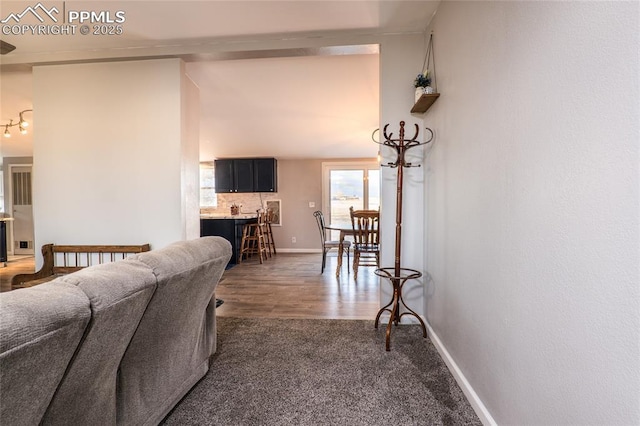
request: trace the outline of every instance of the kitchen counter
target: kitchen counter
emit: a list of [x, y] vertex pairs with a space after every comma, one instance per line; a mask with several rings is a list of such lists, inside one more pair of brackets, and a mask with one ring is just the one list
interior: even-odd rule
[[257, 218], [257, 213], [250, 213], [244, 214], [245, 213], [237, 215], [225, 214], [201, 214], [200, 217], [202, 219], [255, 219]]

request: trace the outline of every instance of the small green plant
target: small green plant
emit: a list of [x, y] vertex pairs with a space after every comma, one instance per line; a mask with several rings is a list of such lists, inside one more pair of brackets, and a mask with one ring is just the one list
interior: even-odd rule
[[425, 87], [430, 86], [431, 82], [430, 70], [427, 70], [422, 73], [418, 74], [414, 81], [414, 87]]

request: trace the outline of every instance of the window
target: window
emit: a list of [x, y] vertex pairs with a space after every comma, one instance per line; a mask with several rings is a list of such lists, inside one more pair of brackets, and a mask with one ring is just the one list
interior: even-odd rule
[[200, 165], [200, 207], [217, 207], [217, 195], [215, 191], [215, 183], [214, 162], [202, 162]]
[[[327, 224], [338, 226], [351, 226], [349, 209], [352, 205], [356, 209], [378, 209], [380, 204], [380, 176], [379, 165], [375, 162], [344, 162], [342, 163], [323, 163], [323, 210], [327, 219]], [[337, 234], [330, 237], [337, 240]]]

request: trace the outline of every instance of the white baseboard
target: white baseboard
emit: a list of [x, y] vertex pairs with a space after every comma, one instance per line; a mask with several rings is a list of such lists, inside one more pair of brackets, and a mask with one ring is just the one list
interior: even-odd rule
[[454, 377], [456, 381], [469, 401], [474, 410], [483, 424], [486, 425], [497, 426], [497, 424], [466, 378], [441, 341], [428, 322], [426, 322], [429, 337], [440, 354], [442, 358]]

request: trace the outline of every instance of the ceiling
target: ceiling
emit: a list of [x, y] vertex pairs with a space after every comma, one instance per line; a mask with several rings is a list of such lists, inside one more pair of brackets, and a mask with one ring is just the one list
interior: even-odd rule
[[[90, 1], [12, 2], [3, 0], [0, 6], [0, 25], [17, 25], [16, 16], [31, 6], [41, 13], [45, 9], [55, 17], [68, 19], [70, 11], [107, 12], [112, 20], [117, 19], [119, 10], [124, 18], [121, 35], [63, 35], [1, 34], [0, 39], [16, 46], [14, 51], [0, 57], [0, 125], [17, 119], [18, 111], [32, 108], [31, 67], [42, 64], [166, 57], [180, 57], [185, 60], [187, 73], [200, 88], [201, 106], [201, 160], [230, 156], [274, 156], [278, 158], [350, 158], [375, 156], [377, 149], [370, 139], [371, 132], [378, 126], [379, 80], [378, 46], [366, 41], [380, 33], [423, 32], [435, 12], [439, 1], [306, 1]], [[20, 135], [15, 126], [9, 139], [1, 137], [1, 156], [28, 156], [32, 154], [31, 135]], [[29, 9], [19, 20], [20, 24], [39, 24]], [[44, 16], [46, 24], [55, 24], [49, 17]]]

